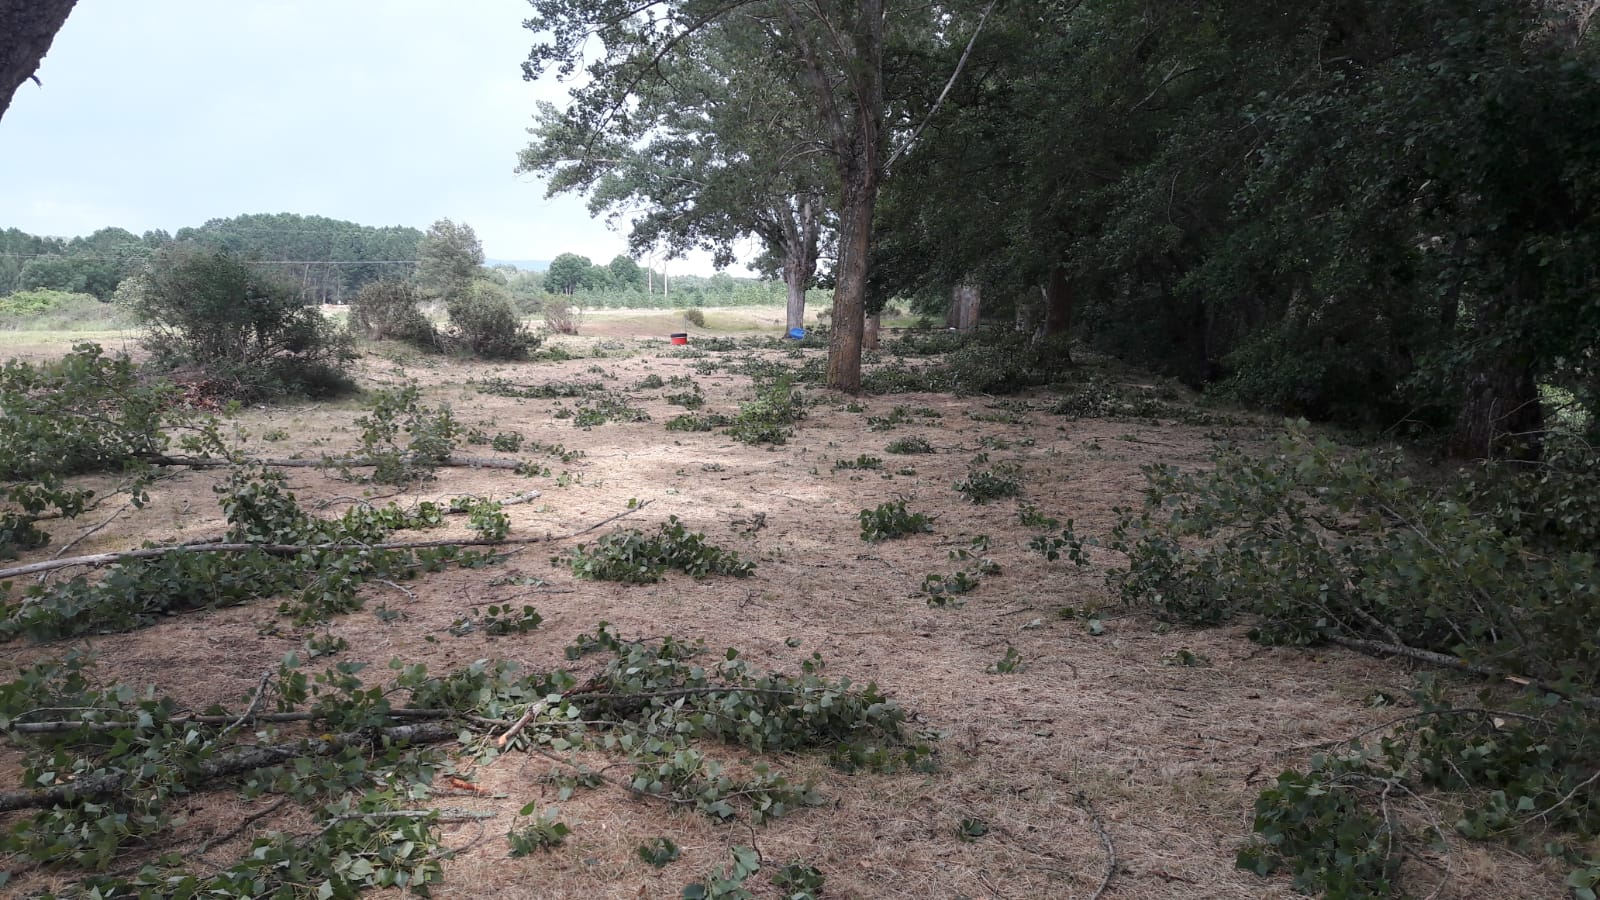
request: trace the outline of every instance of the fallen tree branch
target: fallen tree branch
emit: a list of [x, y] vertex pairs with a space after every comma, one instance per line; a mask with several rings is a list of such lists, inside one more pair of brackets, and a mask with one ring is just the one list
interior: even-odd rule
[[509, 740], [525, 728], [533, 718], [542, 712], [547, 707], [548, 699], [547, 698], [529, 706], [522, 716], [508, 729], [495, 740], [495, 747], [504, 749]]
[[[349, 747], [381, 741], [423, 744], [455, 739], [460, 730], [447, 722], [406, 725], [299, 740], [281, 744], [248, 746], [221, 753], [200, 763], [187, 779], [191, 784], [241, 774], [303, 757], [327, 755]], [[44, 808], [106, 798], [124, 791], [131, 777], [127, 774], [109, 774], [89, 777], [43, 789], [0, 793], [0, 812]]]
[[1285, 756], [1308, 750], [1319, 750], [1353, 743], [1371, 734], [1386, 731], [1394, 726], [1417, 719], [1431, 717], [1478, 715], [1493, 718], [1497, 717], [1532, 722], [1542, 721], [1539, 717], [1520, 713], [1477, 707], [1453, 707], [1446, 709], [1430, 709], [1399, 716], [1344, 737], [1289, 747], [1279, 751], [1274, 755]]
[[[163, 720], [163, 724], [178, 725], [223, 725], [307, 723], [326, 719], [326, 714], [306, 711], [298, 712], [249, 714], [239, 716], [231, 715], [182, 715]], [[20, 734], [53, 734], [74, 732], [83, 729], [91, 731], [107, 731], [130, 727], [136, 723], [129, 720], [80, 721], [68, 720], [22, 722], [12, 721], [2, 731]], [[437, 709], [394, 708], [383, 715], [394, 720], [433, 721], [450, 719], [468, 722], [485, 728], [497, 728], [511, 725], [511, 721], [462, 714], [454, 710]], [[138, 712], [119, 709], [105, 709], [109, 713]]]
[[[275, 803], [246, 817], [230, 830], [220, 835], [215, 835], [209, 838], [194, 852], [194, 856], [202, 856], [215, 846], [227, 843], [241, 834], [257, 821], [273, 814], [283, 807], [292, 797], [284, 796]], [[141, 860], [140, 867], [146, 864]]]
[[267, 689], [275, 674], [274, 670], [269, 669], [262, 675], [255, 692], [249, 704], [243, 714], [220, 731], [217, 736], [217, 741], [240, 727], [258, 713], [265, 698]]
[[749, 688], [734, 686], [706, 686], [708, 687], [671, 689], [641, 692], [622, 692], [572, 691], [565, 695], [565, 699], [573, 700], [662, 699], [726, 693], [792, 697], [805, 692], [797, 690]]
[[1369, 655], [1380, 656], [1398, 656], [1436, 665], [1452, 670], [1491, 679], [1508, 681], [1520, 686], [1531, 687], [1559, 696], [1571, 702], [1592, 710], [1600, 710], [1600, 697], [1581, 696], [1556, 686], [1499, 669], [1470, 662], [1445, 654], [1400, 644], [1332, 635], [1325, 638], [1329, 643]]
[[[390, 709], [384, 715], [391, 719], [422, 721], [453, 719], [492, 729], [508, 729], [497, 739], [497, 745], [502, 746], [517, 733], [530, 725], [531, 720], [552, 703], [610, 700], [650, 700], [721, 694], [738, 694], [792, 697], [806, 692], [795, 690], [748, 688], [736, 686], [708, 686], [702, 687], [633, 692], [606, 692], [577, 690], [536, 702], [516, 721], [475, 716], [448, 709], [430, 709], [402, 707]], [[271, 713], [256, 713], [248, 709], [244, 715], [178, 715], [162, 721], [165, 725], [212, 725], [227, 726], [229, 730], [247, 724], [280, 724], [307, 723], [326, 719], [326, 714], [308, 711]], [[61, 734], [86, 729], [90, 731], [109, 731], [132, 726], [134, 722], [127, 720], [105, 720], [99, 721], [65, 720], [15, 721], [32, 713], [65, 711], [46, 707], [20, 714], [0, 731], [18, 734]], [[607, 724], [603, 721], [563, 720], [544, 724], [559, 726], [577, 724]], [[125, 713], [129, 710], [85, 708], [86, 712]]]
[[1075, 797], [1076, 802], [1089, 816], [1091, 825], [1103, 844], [1106, 855], [1105, 869], [1100, 882], [1088, 900], [1098, 900], [1103, 896], [1117, 869], [1117, 856], [1115, 846], [1101, 819], [1086, 794], [1078, 793]]
[[289, 544], [236, 543], [208, 541], [41, 561], [0, 570], [0, 580], [74, 566], [89, 566], [94, 567], [184, 553], [233, 553], [257, 551], [276, 556], [292, 556], [309, 551], [334, 550], [378, 551], [456, 547], [519, 545], [549, 541], [552, 537], [512, 537], [497, 539], [466, 538], [368, 544], [351, 543]]
[[92, 527], [58, 549], [52, 556], [58, 558], [89, 537], [103, 529], [124, 512], [132, 505], [134, 501], [130, 500], [120, 507], [104, 520]]
[[[373, 467], [394, 462], [394, 459], [377, 459], [368, 457], [278, 458], [246, 458], [233, 459], [214, 457], [176, 456], [161, 454], [152, 454], [139, 458], [156, 465], [195, 468], [219, 468], [237, 465], [259, 465], [272, 468], [288, 467], [299, 468]], [[438, 467], [476, 468], [519, 470], [527, 466], [527, 462], [496, 457], [466, 456], [453, 454], [443, 459], [415, 456], [401, 456], [398, 461], [405, 464]]]
[[0, 580], [4, 580], [57, 569], [78, 566], [94, 567], [144, 559], [151, 559], [179, 553], [218, 553], [259, 551], [271, 555], [292, 556], [309, 551], [334, 550], [377, 551], [455, 547], [502, 546], [521, 545], [563, 540], [583, 535], [644, 508], [651, 501], [643, 501], [628, 509], [577, 532], [559, 536], [510, 537], [497, 539], [469, 538], [390, 542], [370, 544], [349, 543], [293, 544], [229, 543], [216, 538], [164, 547], [157, 547], [48, 560], [0, 569]]

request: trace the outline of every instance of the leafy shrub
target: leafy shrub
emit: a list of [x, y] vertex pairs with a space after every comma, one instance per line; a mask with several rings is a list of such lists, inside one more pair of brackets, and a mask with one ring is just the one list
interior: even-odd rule
[[1519, 535], [1543, 551], [1579, 552], [1600, 546], [1600, 467], [1600, 448], [1559, 434], [1547, 435], [1544, 455], [1536, 465], [1511, 466], [1486, 462], [1470, 472], [1459, 493], [1463, 502], [1490, 518], [1506, 533]]
[[605, 390], [603, 385], [597, 382], [556, 381], [538, 385], [523, 385], [513, 384], [499, 378], [491, 378], [477, 384], [477, 388], [480, 392], [497, 396], [532, 399], [554, 399], [580, 397]]
[[[448, 770], [458, 750], [428, 745], [460, 736], [485, 764], [503, 752], [604, 754], [614, 761], [596, 771], [574, 762], [578, 774], [560, 779], [560, 796], [605, 782], [666, 799], [726, 822], [744, 807], [753, 825], [821, 801], [809, 783], [793, 783], [762, 759], [727, 767], [698, 746], [710, 740], [745, 749], [747, 755], [824, 749], [837, 766], [888, 771], [908, 764], [926, 770], [929, 747], [908, 741], [905, 710], [876, 687], [824, 676], [824, 659], [814, 653], [794, 676], [758, 671], [733, 648], [707, 659], [704, 645], [676, 640], [622, 641], [603, 623], [567, 652], [570, 659], [597, 652], [607, 656], [595, 677], [604, 692], [578, 691], [579, 679], [567, 670], [522, 671], [512, 662], [483, 660], [445, 674], [391, 659], [392, 682], [367, 685], [359, 663], [342, 663], [308, 674], [293, 653], [277, 669], [270, 688], [243, 713], [218, 706], [199, 716], [173, 698], [123, 684], [99, 685], [89, 659], [77, 653], [22, 669], [0, 686], [0, 723], [53, 711], [70, 712], [57, 734], [12, 737], [21, 750], [21, 781], [44, 790], [68, 790], [64, 800], [13, 816], [0, 837], [0, 852], [13, 860], [63, 867], [73, 896], [355, 897], [369, 887], [403, 887], [421, 895], [441, 875], [439, 822], [446, 818], [487, 818], [469, 811], [413, 810], [439, 772]], [[182, 807], [200, 790], [217, 787], [202, 764], [282, 760], [247, 773], [241, 786], [247, 797], [278, 793], [312, 821], [311, 841], [289, 833], [258, 838], [234, 865], [189, 868], [166, 851]], [[568, 836], [551, 811], [528, 805], [511, 828], [513, 852], [553, 845]], [[308, 742], [263, 721], [241, 728], [263, 703], [307, 724], [318, 739]], [[774, 882], [815, 897], [821, 876], [796, 862]], [[149, 862], [134, 874], [97, 874], [133, 853]], [[645, 846], [650, 863], [668, 863], [678, 853], [670, 840]], [[537, 725], [494, 741], [518, 715], [538, 716]], [[736, 858], [747, 876], [758, 864], [758, 854], [745, 847]], [[600, 774], [625, 765], [634, 771], [626, 782]], [[408, 697], [404, 711], [391, 704]]]
[[668, 837], [657, 837], [646, 843], [639, 846], [636, 850], [636, 854], [641, 860], [654, 867], [661, 868], [678, 859], [681, 854], [679, 847]]
[[652, 536], [635, 529], [620, 529], [601, 538], [593, 544], [580, 544], [572, 550], [553, 558], [553, 564], [569, 566], [576, 577], [591, 580], [619, 581], [626, 583], [655, 583], [670, 568], [697, 578], [713, 575], [748, 576], [754, 572], [754, 563], [742, 560], [737, 553], [708, 544], [703, 534], [689, 532], [676, 516], [671, 516]]
[[955, 484], [955, 488], [968, 502], [983, 504], [999, 499], [1017, 496], [1021, 490], [1021, 483], [1014, 475], [1014, 470], [1006, 467], [999, 467], [990, 470], [970, 472], [965, 478]]
[[633, 423], [650, 421], [650, 416], [644, 410], [630, 406], [623, 395], [610, 392], [603, 392], [578, 400], [573, 418], [573, 425], [586, 429], [612, 422]]
[[80, 343], [58, 361], [36, 365], [11, 359], [0, 371], [0, 479], [6, 481], [120, 468], [134, 460], [163, 452], [167, 445], [163, 418], [176, 396], [171, 384], [141, 379], [127, 355], [107, 357], [98, 344]]
[[961, 348], [968, 342], [968, 335], [952, 331], [936, 331], [916, 332], [906, 332], [902, 337], [886, 344], [885, 351], [897, 357], [941, 356]]
[[942, 366], [949, 389], [958, 394], [996, 394], [1013, 393], [1047, 383], [1061, 371], [1056, 361], [1043, 355], [1039, 348], [1020, 336], [971, 341], [946, 356]]
[[[81, 576], [0, 593], [0, 641], [24, 635], [40, 642], [84, 634], [135, 629], [174, 612], [238, 605], [263, 597], [286, 595], [278, 610], [303, 625], [360, 608], [359, 586], [374, 578], [404, 579], [421, 570], [436, 570], [448, 563], [481, 564], [485, 556], [450, 547], [414, 550], [371, 550], [395, 530], [436, 527], [444, 521], [445, 509], [426, 501], [413, 508], [356, 506], [339, 519], [321, 521], [300, 508], [281, 473], [240, 469], [215, 488], [229, 525], [228, 542], [263, 545], [263, 549], [223, 553], [177, 552], [146, 559], [130, 559], [107, 568], [97, 582]], [[319, 545], [346, 544], [345, 548], [310, 549], [290, 554], [272, 551], [269, 545]]]
[[[1439, 683], [1426, 673], [1412, 698], [1420, 710], [1390, 723], [1395, 729], [1373, 746], [1314, 756], [1307, 771], [1287, 771], [1257, 799], [1254, 840], [1239, 853], [1239, 866], [1264, 874], [1287, 868], [1300, 890], [1326, 890], [1330, 896], [1403, 896], [1400, 862], [1415, 836], [1392, 826], [1402, 808], [1422, 804], [1421, 791], [1454, 791], [1463, 805], [1454, 830], [1468, 839], [1544, 840], [1547, 851], [1577, 866], [1567, 881], [1580, 897], [1592, 864], [1578, 851], [1600, 826], [1600, 793], [1593, 784], [1600, 758], [1600, 716], [1580, 705], [1554, 707], [1542, 697], [1522, 697], [1503, 709], [1482, 708], [1486, 694], [1469, 707], [1452, 706]], [[1555, 841], [1564, 832], [1576, 838]]]
[[367, 339], [377, 341], [398, 340], [423, 350], [438, 350], [440, 345], [440, 336], [431, 320], [421, 310], [420, 305], [422, 298], [413, 285], [408, 282], [387, 279], [366, 284], [350, 303], [349, 321], [351, 328], [362, 333]]
[[864, 509], [858, 514], [862, 540], [872, 542], [903, 537], [933, 531], [933, 518], [921, 513], [908, 512], [904, 499], [884, 503], [871, 510]]
[[693, 307], [684, 311], [683, 319], [689, 324], [698, 327], [704, 328], [706, 324], [705, 313], [700, 307]]
[[834, 469], [839, 470], [875, 470], [883, 468], [882, 458], [862, 454], [853, 460], [841, 459], [835, 462]]
[[94, 300], [93, 295], [46, 289], [16, 291], [8, 295], [0, 296], [0, 317], [29, 316], [45, 312], [75, 297], [88, 297]]
[[895, 405], [887, 416], [870, 416], [866, 419], [869, 429], [873, 431], [884, 431], [891, 430], [899, 425], [913, 422], [915, 417], [927, 419], [937, 419], [943, 417], [939, 411], [930, 407], [912, 407], [904, 405]]
[[694, 410], [703, 407], [705, 403], [705, 395], [698, 384], [690, 382], [688, 391], [669, 394], [663, 398], [670, 404], [680, 406], [689, 410]]
[[727, 433], [740, 442], [751, 444], [784, 444], [793, 432], [792, 425], [806, 416], [804, 396], [793, 390], [789, 377], [782, 377], [759, 389], [755, 400], [742, 404]]
[[128, 293], [128, 304], [147, 330], [143, 342], [159, 366], [196, 370], [221, 394], [245, 401], [300, 394], [319, 398], [352, 389], [346, 369], [353, 356], [351, 337], [328, 322], [316, 308], [303, 305], [293, 286], [224, 251], [204, 251], [183, 245], [159, 253], [147, 271], [135, 279]]
[[667, 421], [665, 426], [667, 430], [681, 432], [708, 432], [720, 427], [728, 426], [732, 421], [729, 417], [718, 414], [699, 415], [686, 413], [678, 415]]
[[934, 607], [961, 606], [959, 596], [975, 590], [981, 583], [981, 578], [964, 570], [948, 575], [930, 573], [926, 575], [919, 589], [926, 597], [927, 606]]
[[494, 360], [523, 360], [543, 341], [524, 326], [505, 289], [491, 282], [479, 279], [474, 281], [463, 291], [451, 295], [447, 301], [447, 311], [453, 327], [451, 343], [458, 348], [480, 358]]
[[1167, 407], [1146, 390], [1128, 390], [1099, 379], [1091, 379], [1078, 384], [1063, 386], [1067, 393], [1049, 408], [1050, 413], [1076, 418], [1126, 418], [1145, 419], [1164, 414]]
[[[1600, 632], [1600, 575], [1592, 549], [1566, 550], [1569, 532], [1548, 530], [1549, 497], [1532, 488], [1525, 511], [1511, 489], [1522, 476], [1487, 471], [1466, 485], [1419, 485], [1398, 453], [1344, 451], [1296, 426], [1266, 455], [1222, 450], [1212, 472], [1187, 476], [1162, 467], [1146, 470], [1150, 486], [1143, 511], [1124, 510], [1110, 545], [1128, 555], [1128, 566], [1112, 574], [1124, 600], [1186, 624], [1210, 624], [1248, 613], [1256, 640], [1279, 643], [1331, 642], [1366, 651], [1404, 654], [1468, 672], [1507, 676], [1540, 689], [1497, 702], [1487, 690], [1473, 708], [1457, 709], [1428, 681], [1416, 697], [1420, 712], [1405, 718], [1377, 747], [1314, 760], [1309, 773], [1287, 772], [1257, 803], [1258, 842], [1241, 854], [1240, 865], [1261, 872], [1290, 869], [1298, 887], [1344, 897], [1398, 894], [1399, 856], [1406, 835], [1391, 829], [1392, 813], [1374, 814], [1427, 787], [1461, 792], [1465, 809], [1456, 831], [1480, 839], [1554, 826], [1586, 839], [1600, 829], [1600, 796], [1593, 775], [1600, 761], [1600, 716], [1590, 695], [1600, 673], [1594, 635]], [[1569, 486], [1588, 483], [1576, 468]]]
[[570, 299], [563, 295], [548, 295], [542, 304], [542, 317], [547, 330], [554, 334], [577, 335], [581, 323], [582, 313], [580, 308], [574, 305]]
[[520, 827], [514, 824], [506, 836], [511, 849], [509, 855], [513, 857], [526, 857], [539, 850], [551, 849], [560, 846], [571, 833], [571, 828], [556, 818], [556, 810], [537, 811], [537, 802], [530, 802], [519, 810], [519, 818], [533, 816], [529, 823]]
[[822, 896], [826, 878], [821, 871], [799, 859], [786, 865], [772, 876], [772, 883], [779, 888], [786, 900], [815, 900]]
[[681, 896], [686, 900], [749, 900], [755, 896], [744, 885], [745, 881], [760, 870], [760, 854], [752, 847], [737, 846], [732, 849], [732, 859], [728, 865], [709, 874], [701, 881], [694, 882], [684, 887]]
[[[70, 519], [80, 514], [95, 495], [95, 490], [65, 485], [64, 477], [82, 472], [112, 470], [132, 476], [118, 489], [127, 491], [134, 503], [142, 505], [151, 475], [147, 462], [167, 449], [168, 437], [164, 430], [174, 392], [169, 384], [141, 382], [126, 355], [107, 360], [97, 345], [82, 343], [58, 362], [39, 365], [10, 361], [0, 368], [0, 515], [0, 558], [14, 558], [18, 552], [46, 546], [50, 536], [34, 524], [48, 513]], [[204, 428], [184, 441], [197, 446], [210, 431]]]
[[916, 393], [943, 390], [941, 373], [937, 366], [911, 366], [899, 360], [892, 360], [881, 365], [875, 366], [863, 374], [862, 390], [868, 394]]
[[[448, 458], [461, 431], [448, 405], [429, 407], [422, 404], [420, 390], [414, 383], [401, 388], [377, 391], [372, 395], [369, 413], [356, 419], [354, 424], [362, 429], [360, 457], [365, 461], [373, 463], [371, 475], [364, 479], [381, 484], [402, 485], [432, 476], [434, 470]], [[402, 433], [408, 438], [404, 447], [399, 443]]]
[[0, 297], [0, 328], [8, 328], [47, 331], [99, 330], [125, 327], [133, 322], [126, 309], [99, 299], [93, 295], [44, 289], [18, 292]]
[[902, 455], [929, 454], [934, 452], [932, 445], [924, 439], [919, 437], [911, 437], [893, 440], [885, 448], [887, 453]]
[[1005, 654], [998, 660], [984, 669], [989, 674], [1019, 674], [1027, 670], [1027, 666], [1014, 646], [1008, 645]]
[[1256, 800], [1253, 828], [1260, 838], [1238, 854], [1238, 865], [1264, 876], [1284, 868], [1292, 871], [1295, 890], [1307, 893], [1318, 892], [1341, 897], [1389, 897], [1395, 888], [1400, 866], [1396, 834], [1377, 816], [1362, 807], [1348, 780], [1320, 758], [1309, 774], [1286, 772]]
[[1329, 639], [1381, 641], [1470, 659], [1474, 665], [1577, 686], [1600, 681], [1600, 655], [1594, 652], [1593, 635], [1600, 633], [1600, 566], [1592, 552], [1554, 549], [1532, 554], [1528, 537], [1505, 529], [1508, 510], [1489, 517], [1451, 493], [1435, 494], [1408, 478], [1403, 457], [1375, 452], [1342, 452], [1327, 440], [1313, 440], [1298, 426], [1279, 440], [1274, 452], [1258, 455], [1223, 449], [1210, 473], [1187, 475], [1165, 468], [1148, 469], [1149, 488], [1143, 512], [1124, 511], [1112, 546], [1129, 554], [1129, 565], [1113, 575], [1125, 601], [1152, 608], [1160, 616], [1192, 623], [1219, 622], [1243, 612], [1260, 617], [1255, 633], [1260, 640], [1304, 643]]

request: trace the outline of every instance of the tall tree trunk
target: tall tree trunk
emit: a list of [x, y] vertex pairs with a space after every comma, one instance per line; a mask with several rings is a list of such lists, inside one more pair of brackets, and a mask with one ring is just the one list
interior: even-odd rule
[[871, 153], [867, 165], [852, 166], [845, 179], [844, 202], [841, 212], [827, 386], [848, 393], [859, 393], [861, 386], [861, 356], [864, 333], [865, 301], [872, 221], [876, 199], [878, 180], [876, 153]]
[[1473, 373], [1448, 446], [1451, 456], [1472, 459], [1506, 458], [1537, 459], [1541, 454], [1544, 422], [1542, 405], [1533, 373], [1526, 368], [1507, 365]]
[[1474, 333], [1468, 338], [1494, 347], [1493, 355], [1483, 359], [1483, 364], [1466, 373], [1466, 390], [1447, 449], [1452, 456], [1474, 459], [1506, 458], [1536, 460], [1542, 455], [1545, 420], [1533, 362], [1535, 353], [1505, 333], [1507, 316], [1540, 291], [1539, 272], [1524, 265], [1506, 288], [1475, 316]]
[[[1042, 300], [1039, 304], [1031, 301], [1032, 290], [1019, 295], [1015, 303], [1014, 320], [1014, 330], [1020, 334], [1033, 336], [1038, 327], [1042, 327], [1042, 317], [1039, 313], [1042, 309]], [[1044, 289], [1042, 285], [1038, 290], [1042, 299], [1044, 293]], [[1037, 320], [1038, 326], [1034, 325]]]
[[800, 79], [813, 90], [819, 125], [824, 129], [840, 182], [839, 229], [827, 386], [850, 394], [861, 391], [861, 356], [872, 222], [882, 170], [887, 112], [884, 97], [885, 0], [856, 0], [827, 5], [838, 15], [830, 17], [820, 2], [812, 4], [827, 34], [812, 28], [799, 12], [800, 4], [776, 4], [788, 21], [798, 54]]
[[952, 289], [954, 320], [953, 326], [961, 333], [970, 333], [976, 330], [978, 324], [981, 301], [981, 289], [975, 284], [961, 284]]
[[783, 273], [786, 290], [786, 332], [803, 326], [806, 301], [806, 291], [811, 285], [816, 269], [821, 226], [818, 209], [819, 202], [810, 195], [803, 195], [774, 209], [772, 218], [776, 225], [769, 231], [768, 245], [782, 247], [784, 260]]
[[794, 261], [790, 260], [784, 267], [784, 279], [786, 290], [786, 333], [796, 328], [803, 327], [806, 301], [806, 286], [810, 280], [809, 275], [803, 275]]
[[1074, 300], [1064, 266], [1057, 265], [1051, 269], [1050, 275], [1043, 288], [1045, 312], [1044, 320], [1039, 335], [1041, 340], [1067, 334], [1071, 329], [1074, 310]]
[[877, 350], [880, 346], [881, 313], [873, 313], [866, 317], [864, 330], [863, 345], [865, 350]]
[[37, 71], [39, 65], [74, 6], [75, 0], [0, 0], [0, 117], [4, 116], [18, 88]]

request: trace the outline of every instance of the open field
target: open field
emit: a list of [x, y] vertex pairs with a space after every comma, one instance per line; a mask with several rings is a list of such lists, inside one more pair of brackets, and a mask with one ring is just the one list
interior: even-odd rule
[[[824, 873], [828, 898], [1223, 898], [1292, 896], [1286, 878], [1262, 879], [1234, 867], [1258, 790], [1309, 754], [1308, 745], [1351, 735], [1397, 715], [1366, 703], [1374, 690], [1402, 698], [1418, 676], [1404, 666], [1334, 650], [1256, 646], [1241, 629], [1172, 630], [1123, 611], [1101, 577], [1117, 560], [1102, 550], [1085, 571], [1032, 553], [1020, 503], [1075, 524], [1079, 534], [1105, 534], [1118, 507], [1139, 502], [1145, 464], [1203, 465], [1218, 440], [1257, 441], [1273, 423], [1242, 418], [1227, 428], [1147, 420], [1074, 419], [1053, 414], [1048, 390], [1007, 401], [926, 393], [851, 399], [820, 392], [786, 445], [752, 448], [718, 432], [667, 432], [662, 423], [683, 412], [643, 379], [693, 378], [707, 396], [705, 412], [733, 413], [752, 396], [751, 378], [727, 370], [746, 353], [680, 354], [665, 343], [665, 331], [685, 330], [673, 313], [592, 314], [580, 338], [557, 341], [582, 356], [565, 362], [491, 365], [389, 352], [368, 353], [358, 371], [365, 388], [418, 384], [428, 403], [448, 403], [464, 426], [583, 451], [533, 479], [490, 469], [449, 468], [404, 492], [352, 484], [318, 469], [287, 470], [302, 505], [335, 514], [355, 502], [543, 493], [534, 503], [508, 507], [514, 535], [571, 534], [648, 500], [621, 524], [648, 529], [671, 516], [756, 563], [752, 577], [694, 579], [674, 573], [655, 585], [581, 581], [549, 559], [562, 546], [534, 545], [487, 569], [450, 569], [399, 585], [367, 585], [367, 607], [308, 632], [275, 615], [273, 600], [168, 618], [146, 629], [55, 644], [0, 644], [6, 671], [75, 647], [94, 650], [104, 679], [166, 691], [196, 710], [217, 702], [237, 708], [266, 672], [315, 633], [349, 641], [339, 660], [420, 662], [440, 672], [483, 659], [512, 659], [532, 669], [583, 668], [562, 650], [604, 620], [622, 637], [703, 640], [714, 658], [731, 646], [757, 667], [792, 672], [817, 652], [831, 675], [876, 683], [906, 708], [935, 751], [933, 771], [843, 774], [817, 755], [780, 756], [773, 763], [799, 780], [813, 779], [826, 802], [755, 827], [718, 821], [606, 786], [557, 802], [550, 758], [512, 753], [466, 771], [482, 792], [443, 791], [430, 803], [497, 814], [496, 820], [442, 825], [452, 849], [435, 897], [668, 898], [727, 858], [730, 846], [755, 844], [773, 869], [800, 858]], [[74, 555], [210, 537], [224, 530], [212, 489], [223, 473], [183, 469], [156, 484], [146, 509], [127, 509], [92, 535], [103, 514], [56, 527], [52, 546], [24, 558], [45, 558], [75, 538]], [[1457, 898], [1543, 898], [1561, 894], [1559, 867], [1502, 848], [1453, 845], [1407, 871], [1418, 893]], [[236, 420], [253, 455], [313, 457], [355, 447], [360, 400], [245, 409]], [[650, 420], [575, 427], [570, 400], [497, 397], [475, 387], [491, 377], [523, 385], [591, 381], [624, 393]], [[185, 854], [271, 803], [218, 790], [189, 797], [176, 851]], [[1000, 569], [955, 607], [932, 608], [919, 589], [926, 575], [962, 568], [949, 556], [983, 534]], [[556, 805], [573, 832], [561, 848], [509, 860], [503, 835], [517, 809], [533, 800]], [[933, 532], [875, 544], [860, 540], [858, 512], [895, 499], [936, 517]], [[1015, 467], [1022, 497], [975, 505], [952, 489], [977, 455]], [[544, 622], [527, 633], [493, 636], [452, 626], [490, 604], [535, 605]], [[260, 832], [315, 828], [299, 813], [268, 815], [190, 864], [236, 859]], [[32, 343], [13, 333], [0, 338], [0, 355], [36, 360], [57, 354], [80, 335]], [[671, 836], [683, 857], [659, 870], [640, 861], [634, 849], [656, 836]], [[715, 330], [757, 330], [775, 310], [706, 312]], [[22, 870], [10, 889], [28, 891], [62, 885], [59, 873]], [[924, 438], [934, 452], [907, 457], [885, 453], [890, 440]], [[18, 755], [0, 749], [0, 785], [16, 784]], [[899, 405], [917, 412], [876, 431], [867, 422]], [[821, 350], [755, 353], [793, 365]], [[1009, 674], [991, 673], [1011, 647], [1023, 664]], [[883, 469], [837, 468], [837, 463], [880, 456]], [[1091, 361], [1106, 378], [1139, 381], [1139, 375]], [[748, 884], [758, 897], [781, 896], [763, 877]], [[987, 834], [961, 834], [964, 820], [986, 823]], [[1170, 665], [1182, 650], [1208, 665]]]

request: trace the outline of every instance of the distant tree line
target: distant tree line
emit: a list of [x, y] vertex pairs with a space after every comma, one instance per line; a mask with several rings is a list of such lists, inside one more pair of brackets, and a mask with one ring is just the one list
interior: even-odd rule
[[180, 229], [175, 235], [160, 230], [137, 235], [124, 229], [109, 226], [86, 237], [62, 238], [32, 235], [12, 227], [0, 233], [0, 296], [23, 290], [48, 290], [86, 294], [108, 301], [124, 279], [139, 273], [158, 252], [174, 244], [226, 251], [240, 259], [275, 271], [307, 303], [343, 303], [367, 284], [388, 277], [410, 277], [423, 232], [410, 227], [374, 227], [323, 217], [282, 213], [214, 219], [198, 227]]

